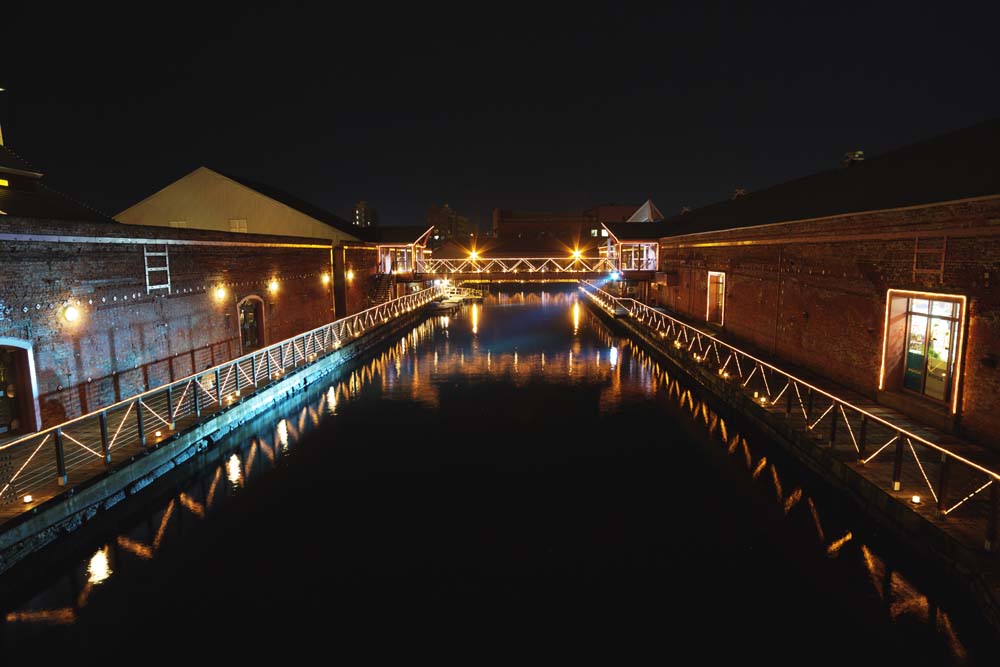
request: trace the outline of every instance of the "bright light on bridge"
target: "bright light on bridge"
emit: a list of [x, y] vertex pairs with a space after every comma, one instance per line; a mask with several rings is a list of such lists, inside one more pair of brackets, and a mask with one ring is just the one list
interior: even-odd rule
[[572, 255], [573, 259], [578, 260], [582, 257], [582, 251], [578, 248], [573, 250]]
[[469, 256], [470, 260], [474, 261], [478, 259], [478, 252], [475, 250], [471, 250]]

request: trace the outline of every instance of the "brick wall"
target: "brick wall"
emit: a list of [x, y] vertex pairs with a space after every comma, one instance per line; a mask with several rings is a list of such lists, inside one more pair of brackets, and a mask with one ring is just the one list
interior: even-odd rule
[[[963, 295], [969, 298], [967, 334], [963, 348], [958, 428], [962, 433], [1000, 450], [992, 436], [1000, 427], [996, 398], [1000, 389], [1000, 297], [995, 286], [1000, 273], [1000, 199], [987, 199], [668, 238], [661, 239], [660, 270], [677, 273], [678, 285], [658, 285], [657, 295], [662, 304], [693, 319], [705, 320], [708, 270], [726, 272], [725, 332], [765, 352], [824, 375], [852, 389], [873, 397], [877, 396], [887, 290], [891, 288]], [[916, 237], [924, 247], [937, 247], [947, 238], [943, 274], [913, 274]], [[940, 267], [940, 254], [919, 254], [918, 267]]]
[[[4, 259], [0, 277], [0, 336], [32, 343], [43, 427], [85, 413], [174, 378], [179, 378], [241, 354], [237, 302], [253, 294], [263, 299], [265, 342], [271, 343], [332, 320], [331, 286], [323, 284], [322, 275], [330, 271], [330, 241], [97, 223], [80, 223], [0, 218], [0, 255]], [[136, 239], [184, 241], [169, 247], [172, 294], [146, 295], [144, 244]], [[80, 318], [73, 324], [62, 315], [67, 302], [79, 306]], [[276, 244], [316, 245], [325, 247], [280, 247]], [[277, 280], [277, 291], [268, 290], [269, 281]], [[9, 236], [33, 234], [31, 241]], [[250, 247], [237, 243], [271, 244]], [[218, 245], [191, 244], [208, 241]]]
[[[334, 275], [337, 318], [354, 314], [369, 307], [368, 296], [374, 286], [375, 278], [378, 272], [377, 253], [376, 246], [345, 244], [337, 248], [334, 253]], [[347, 280], [348, 273], [354, 276], [351, 280]]]

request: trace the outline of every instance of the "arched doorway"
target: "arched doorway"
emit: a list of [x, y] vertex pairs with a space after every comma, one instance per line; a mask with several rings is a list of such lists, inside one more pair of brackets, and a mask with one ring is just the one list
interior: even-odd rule
[[0, 438], [40, 430], [41, 424], [37, 384], [31, 343], [20, 339], [0, 337]]
[[258, 296], [248, 296], [238, 302], [237, 306], [242, 350], [246, 352], [265, 346], [264, 301]]

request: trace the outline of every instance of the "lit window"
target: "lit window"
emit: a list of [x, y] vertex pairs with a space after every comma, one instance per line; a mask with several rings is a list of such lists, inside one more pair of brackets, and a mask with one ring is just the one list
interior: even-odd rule
[[602, 237], [606, 237], [608, 236], [608, 232], [606, 229], [602, 229], [601, 231], [601, 235]]
[[9, 187], [9, 181], [6, 179], [0, 179], [0, 187]]
[[959, 295], [939, 294], [890, 289], [887, 294], [886, 316], [879, 388], [887, 390], [903, 389], [950, 405], [952, 414], [957, 413], [959, 377], [961, 372], [961, 347], [966, 315], [966, 297]]
[[592, 229], [591, 228], [590, 233], [592, 237], [597, 237], [598, 235], [598, 230], [596, 229]]
[[232, 232], [247, 233], [247, 221], [244, 219], [230, 219], [230, 231]]

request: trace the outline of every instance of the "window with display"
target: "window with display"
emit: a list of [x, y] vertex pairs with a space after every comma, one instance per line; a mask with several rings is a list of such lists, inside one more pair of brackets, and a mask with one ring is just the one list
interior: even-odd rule
[[942, 401], [948, 401], [950, 397], [955, 360], [954, 355], [955, 343], [959, 334], [960, 305], [958, 301], [926, 298], [908, 298], [907, 303], [906, 320], [906, 345], [903, 384], [905, 389]]

